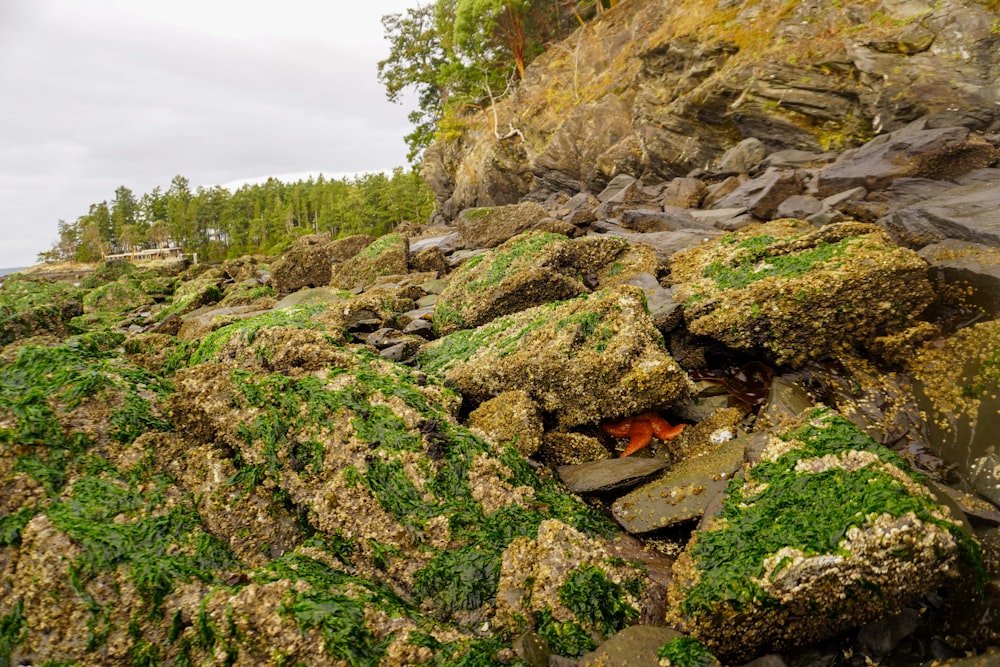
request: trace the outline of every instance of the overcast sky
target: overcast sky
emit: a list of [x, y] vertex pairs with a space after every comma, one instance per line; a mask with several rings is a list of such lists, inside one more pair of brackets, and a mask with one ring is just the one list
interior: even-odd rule
[[376, 77], [376, 63], [389, 53], [379, 18], [419, 5], [421, 0], [269, 0], [0, 0], [0, 267], [29, 265], [56, 240], [58, 219], [75, 221], [91, 204], [112, 199], [118, 185], [127, 186], [138, 196], [158, 185], [166, 190], [177, 173], [188, 178], [192, 186], [220, 184], [271, 175], [292, 180], [308, 172], [330, 175], [382, 170], [406, 164], [407, 108], [389, 103]]

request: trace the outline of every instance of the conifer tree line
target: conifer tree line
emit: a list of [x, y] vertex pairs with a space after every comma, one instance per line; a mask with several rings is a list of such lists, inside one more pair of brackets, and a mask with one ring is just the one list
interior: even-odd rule
[[486, 112], [489, 106], [515, 88], [530, 61], [577, 28], [618, 4], [618, 0], [427, 0], [403, 13], [384, 15], [382, 22], [391, 53], [378, 64], [378, 76], [392, 102], [404, 102], [403, 91], [410, 90], [416, 94], [417, 109], [408, 116], [415, 129], [406, 136], [411, 161], [416, 161], [438, 132], [446, 132], [451, 123], [460, 123], [464, 115]]
[[122, 184], [111, 199], [90, 205], [88, 212], [73, 222], [58, 221], [58, 238], [51, 249], [39, 254], [39, 261], [99, 261], [105, 255], [151, 248], [179, 246], [187, 253], [195, 253], [208, 262], [250, 254], [277, 254], [302, 235], [329, 231], [335, 238], [360, 233], [382, 235], [404, 221], [425, 222], [433, 211], [435, 198], [414, 170], [397, 168], [389, 174], [379, 172], [338, 179], [319, 177], [288, 184], [272, 178], [263, 183], [245, 185], [232, 192], [220, 186], [192, 188], [187, 178], [175, 175], [166, 191], [159, 187], [139, 196]]

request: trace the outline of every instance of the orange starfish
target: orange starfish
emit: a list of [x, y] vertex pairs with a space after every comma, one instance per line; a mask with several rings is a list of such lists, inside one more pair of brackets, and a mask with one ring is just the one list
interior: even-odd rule
[[661, 440], [672, 440], [682, 433], [686, 425], [682, 424], [674, 426], [654, 412], [649, 412], [613, 422], [609, 422], [601, 425], [601, 429], [613, 436], [619, 438], [630, 437], [629, 443], [620, 456], [627, 456], [646, 447], [654, 435]]

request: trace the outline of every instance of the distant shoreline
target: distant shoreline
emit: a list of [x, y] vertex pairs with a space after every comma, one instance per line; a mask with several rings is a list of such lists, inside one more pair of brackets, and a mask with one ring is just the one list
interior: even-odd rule
[[22, 266], [18, 267], [0, 268], [0, 277], [2, 277], [31, 267], [27, 266]]

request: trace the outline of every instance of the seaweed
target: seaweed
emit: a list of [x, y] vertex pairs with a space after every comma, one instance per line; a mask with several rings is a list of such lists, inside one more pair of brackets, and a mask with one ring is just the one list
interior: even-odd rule
[[666, 667], [710, 667], [718, 663], [717, 659], [698, 640], [688, 637], [677, 637], [672, 639], [658, 649], [657, 658], [666, 659]]
[[626, 593], [623, 587], [609, 580], [604, 571], [592, 564], [586, 564], [572, 571], [560, 587], [558, 593], [560, 601], [582, 622], [597, 629], [603, 636], [608, 636], [638, 621], [639, 611], [625, 601]]

